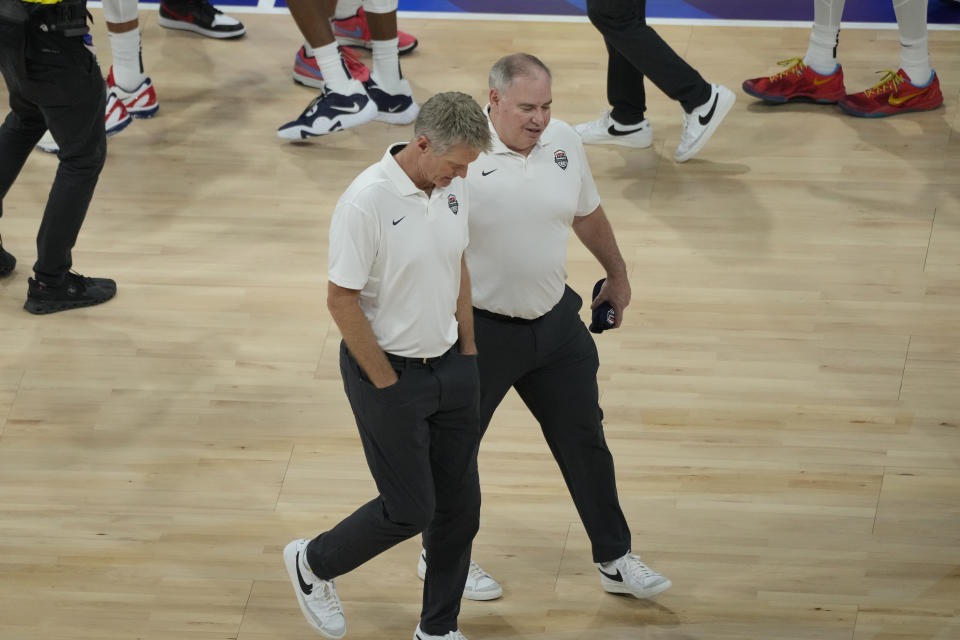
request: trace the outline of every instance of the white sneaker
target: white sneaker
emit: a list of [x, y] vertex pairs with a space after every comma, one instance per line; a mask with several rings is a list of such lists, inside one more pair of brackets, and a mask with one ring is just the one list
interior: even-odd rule
[[601, 574], [602, 585], [606, 592], [632, 595], [638, 598], [648, 598], [656, 595], [666, 590], [672, 586], [671, 581], [664, 576], [652, 570], [640, 561], [640, 557], [627, 552], [625, 556], [613, 561], [596, 565]]
[[[463, 598], [478, 601], [492, 600], [502, 596], [502, 588], [496, 580], [488, 574], [475, 562], [471, 560], [463, 594]], [[422, 550], [418, 560], [417, 573], [421, 580], [425, 579], [426, 569], [426, 551]]]
[[334, 92], [327, 84], [323, 93], [313, 100], [298, 118], [281, 126], [278, 130], [278, 137], [293, 140], [301, 140], [309, 137], [323, 135], [361, 125], [374, 119], [378, 113], [377, 105], [368, 95], [362, 83], [357, 80], [350, 80], [345, 93]]
[[629, 125], [623, 125], [612, 119], [610, 111], [608, 111], [603, 113], [600, 119], [580, 124], [574, 127], [584, 144], [613, 144], [637, 148], [646, 148], [651, 146], [653, 141], [652, 126], [647, 118], [637, 124]]
[[689, 114], [683, 111], [683, 123], [680, 143], [675, 154], [676, 162], [681, 163], [690, 159], [704, 146], [735, 103], [736, 97], [734, 93], [724, 86], [712, 84], [712, 92], [707, 102]]
[[[108, 88], [106, 95], [105, 118], [105, 129], [106, 137], [110, 137], [123, 130], [131, 123], [132, 119], [125, 106], [113, 88]], [[35, 146], [42, 151], [49, 153], [59, 153], [59, 146], [48, 130]]]
[[298, 539], [288, 543], [283, 552], [284, 562], [302, 611], [308, 623], [326, 638], [337, 639], [344, 637], [346, 630], [344, 615], [334, 582], [320, 579], [312, 572], [306, 562], [306, 548], [309, 541], [305, 539]]
[[421, 631], [419, 624], [418, 625], [413, 636], [413, 640], [468, 640], [465, 636], [457, 630], [452, 631], [442, 635], [432, 635]]

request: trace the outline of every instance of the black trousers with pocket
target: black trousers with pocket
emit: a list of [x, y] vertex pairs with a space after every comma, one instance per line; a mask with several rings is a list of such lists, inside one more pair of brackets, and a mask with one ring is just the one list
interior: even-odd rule
[[105, 100], [105, 84], [95, 57], [84, 45], [82, 37], [69, 37], [57, 32], [41, 30], [35, 19], [21, 25], [0, 20], [0, 69], [7, 85], [11, 110], [0, 127], [0, 216], [3, 212], [2, 202], [40, 138], [48, 128], [59, 146], [59, 165], [44, 211], [37, 238], [38, 259], [33, 267], [37, 277], [49, 283], [57, 284], [72, 266], [72, 252], [105, 160], [106, 150], [104, 122]]
[[711, 86], [662, 39], [646, 22], [646, 0], [587, 0], [586, 6], [589, 19], [603, 36], [608, 52], [607, 93], [613, 119], [622, 124], [636, 124], [643, 120], [646, 108], [644, 77], [648, 78], [671, 99], [678, 101], [687, 113], [706, 103], [711, 96]]
[[356, 419], [366, 459], [380, 494], [328, 531], [319, 535], [307, 546], [307, 560], [315, 575], [328, 580], [350, 571], [398, 543], [424, 532], [429, 560], [424, 587], [420, 628], [428, 634], [442, 635], [455, 630], [470, 559], [472, 541], [479, 526], [480, 494], [476, 464], [480, 435], [477, 407], [479, 397], [477, 357], [460, 354], [456, 345], [442, 357], [425, 362], [388, 356], [399, 376], [399, 382], [381, 390], [372, 385], [345, 345], [341, 342], [340, 363], [345, 390]]
[[476, 339], [479, 353], [481, 430], [485, 432], [495, 411], [510, 388], [514, 388], [537, 420], [564, 479], [591, 542], [594, 562], [605, 562], [621, 557], [631, 549], [631, 534], [618, 500], [613, 459], [604, 437], [597, 379], [599, 363], [596, 344], [578, 315], [583, 300], [568, 286], [560, 301], [550, 312], [533, 321], [511, 319], [475, 310], [474, 317]]

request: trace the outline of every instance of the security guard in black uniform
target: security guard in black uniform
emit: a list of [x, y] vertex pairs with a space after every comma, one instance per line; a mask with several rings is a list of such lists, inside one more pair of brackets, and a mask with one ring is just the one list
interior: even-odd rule
[[[29, 278], [25, 308], [32, 313], [48, 313], [102, 303], [115, 296], [116, 283], [109, 279], [84, 277], [71, 271], [71, 254], [105, 160], [106, 150], [104, 118], [106, 88], [96, 58], [85, 44], [84, 37], [88, 32], [86, 0], [0, 0], [0, 69], [7, 85], [11, 110], [0, 128], [0, 216], [3, 200], [38, 140], [48, 128], [59, 145], [60, 163], [50, 192], [37, 238], [38, 259], [34, 266], [35, 278]], [[0, 246], [0, 277], [13, 271], [15, 259]]]

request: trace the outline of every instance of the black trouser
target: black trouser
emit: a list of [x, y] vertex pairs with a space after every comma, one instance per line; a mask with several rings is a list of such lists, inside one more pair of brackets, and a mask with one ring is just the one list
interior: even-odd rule
[[513, 386], [540, 424], [544, 436], [557, 462], [591, 542], [594, 562], [605, 562], [621, 557], [631, 549], [631, 535], [618, 501], [613, 460], [605, 441], [598, 395], [597, 373], [599, 362], [595, 343], [578, 315], [583, 300], [568, 287], [560, 301], [552, 310], [537, 320], [526, 323], [494, 318], [483, 312], [474, 312], [476, 340], [479, 352], [481, 429], [484, 433], [496, 409], [509, 389]]
[[83, 44], [82, 37], [68, 37], [56, 32], [42, 32], [35, 23], [15, 25], [0, 21], [0, 69], [7, 85], [11, 110], [0, 128], [0, 216], [3, 200], [34, 147], [48, 128], [58, 145], [60, 163], [49, 195], [37, 238], [38, 259], [34, 266], [38, 278], [50, 283], [58, 283], [72, 266], [71, 254], [92, 197], [106, 154], [104, 122], [105, 100], [105, 84], [95, 57]]
[[646, 0], [587, 0], [586, 6], [589, 19], [603, 35], [608, 52], [608, 67], [607, 88], [608, 100], [613, 108], [611, 114], [614, 120], [622, 124], [634, 124], [643, 120], [646, 107], [643, 77], [649, 77], [652, 82], [671, 99], [679, 102], [687, 113], [706, 103], [711, 95], [711, 86], [688, 64], [646, 23], [645, 10]]
[[344, 574], [398, 543], [426, 531], [428, 561], [420, 626], [427, 634], [442, 635], [455, 630], [470, 559], [472, 541], [479, 526], [480, 492], [475, 461], [480, 437], [477, 409], [479, 394], [476, 356], [461, 355], [455, 345], [445, 356], [427, 364], [418, 361], [391, 359], [400, 381], [382, 390], [372, 385], [345, 346], [341, 342], [340, 363], [345, 390], [357, 422], [366, 459], [380, 494], [330, 530], [313, 539], [307, 549], [307, 560], [315, 575], [325, 580]]

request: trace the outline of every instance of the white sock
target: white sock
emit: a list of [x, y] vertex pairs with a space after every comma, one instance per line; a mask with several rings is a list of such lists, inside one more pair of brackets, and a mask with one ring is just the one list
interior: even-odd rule
[[306, 53], [315, 57], [325, 83], [333, 92], [342, 93], [348, 91], [349, 84], [352, 79], [347, 70], [340, 53], [337, 43], [335, 42], [323, 46], [314, 48], [305, 43]]
[[930, 81], [932, 72], [929, 60], [929, 54], [927, 28], [927, 0], [894, 0], [894, 7], [897, 19], [901, 43], [900, 66], [917, 86], [924, 86]]
[[373, 64], [372, 75], [377, 83], [385, 92], [394, 93], [398, 88], [402, 75], [400, 71], [398, 52], [398, 37], [388, 40], [372, 40], [372, 50]]
[[807, 52], [803, 60], [805, 64], [821, 75], [828, 75], [833, 73], [838, 63], [837, 58], [838, 37], [843, 9], [845, 0], [815, 0], [815, 12], [814, 21]]
[[108, 32], [112, 52], [114, 80], [119, 87], [126, 91], [133, 91], [141, 85], [146, 78], [142, 64], [141, 51], [141, 36], [139, 28], [122, 33]]
[[362, 4], [362, 0], [338, 0], [334, 15], [334, 20], [341, 20], [352, 17], [357, 14]]

